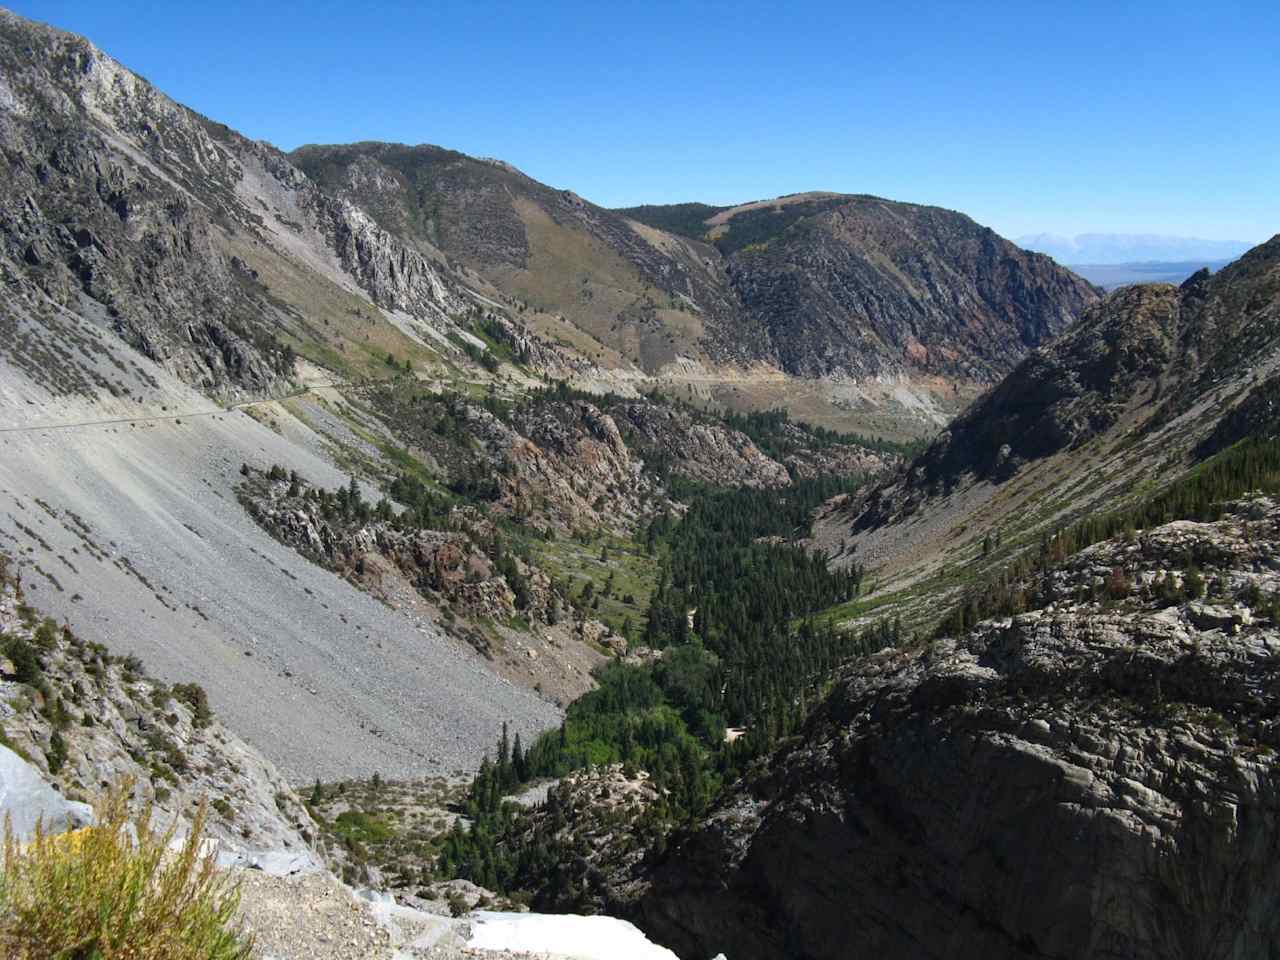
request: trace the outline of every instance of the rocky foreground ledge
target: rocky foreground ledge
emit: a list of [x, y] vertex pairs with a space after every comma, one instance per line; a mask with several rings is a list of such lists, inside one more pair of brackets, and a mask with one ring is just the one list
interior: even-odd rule
[[1043, 606], [910, 650], [888, 651], [853, 666], [803, 732], [713, 816], [668, 853], [631, 911], [643, 929], [684, 956], [707, 956], [720, 948], [736, 960], [785, 958], [1185, 958], [1189, 960], [1275, 956], [1280, 949], [1280, 725], [1280, 636], [1274, 599], [1280, 595], [1280, 504], [1260, 498], [1232, 505], [1219, 523], [1178, 522], [1082, 550], [1054, 573]]
[[[348, 887], [313, 859], [300, 857], [296, 850], [259, 851], [252, 855], [235, 845], [209, 837], [205, 847], [240, 888], [238, 925], [254, 938], [253, 957], [259, 960], [460, 960], [464, 958], [532, 958], [554, 960], [677, 960], [671, 952], [650, 942], [631, 924], [614, 918], [475, 911], [456, 918], [447, 901], [436, 904], [438, 912], [398, 905], [391, 895]], [[33, 839], [38, 822], [46, 832], [57, 834], [91, 825], [95, 814], [86, 804], [66, 799], [46, 781], [40, 771], [10, 749], [0, 746], [0, 820], [7, 822], [19, 844]], [[179, 836], [171, 845], [176, 852], [182, 844]], [[474, 902], [460, 891], [458, 900]]]
[[495, 960], [526, 957], [530, 960], [676, 960], [674, 953], [651, 943], [631, 924], [608, 917], [532, 914], [509, 914], [478, 911], [456, 918], [398, 906], [387, 897], [351, 891], [326, 872], [277, 878], [263, 873], [243, 872], [242, 876], [242, 914], [246, 927], [256, 935], [255, 957], [265, 960]]

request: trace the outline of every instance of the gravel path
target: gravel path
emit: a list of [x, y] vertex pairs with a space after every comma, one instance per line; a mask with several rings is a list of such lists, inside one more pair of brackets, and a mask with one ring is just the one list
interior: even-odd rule
[[327, 873], [287, 878], [273, 877], [247, 871], [241, 878], [241, 917], [244, 929], [255, 937], [254, 957], [258, 960], [361, 960], [423, 958], [440, 959], [462, 957], [468, 929], [465, 922], [387, 907], [357, 897]]

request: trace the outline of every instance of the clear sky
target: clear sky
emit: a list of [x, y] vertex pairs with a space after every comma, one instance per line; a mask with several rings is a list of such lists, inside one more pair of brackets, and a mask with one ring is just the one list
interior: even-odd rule
[[115, 0], [8, 0], [18, 13], [81, 33], [176, 99], [255, 138], [282, 146], [372, 139], [430, 143], [509, 161], [536, 178], [609, 206], [694, 200], [723, 204], [813, 189], [869, 193], [960, 209], [1010, 237], [1031, 232], [1151, 232], [1259, 242], [1280, 231], [1280, 0], [935, 2], [609, 2], [264, 3]]

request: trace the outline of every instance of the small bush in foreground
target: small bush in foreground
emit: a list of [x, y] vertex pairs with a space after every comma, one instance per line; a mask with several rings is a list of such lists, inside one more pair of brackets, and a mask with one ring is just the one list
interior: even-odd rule
[[0, 957], [24, 960], [247, 960], [252, 947], [252, 939], [242, 936], [234, 922], [239, 900], [238, 888], [216, 870], [213, 852], [200, 852], [205, 810], [203, 803], [180, 850], [168, 849], [175, 830], [155, 831], [150, 825], [151, 809], [135, 819], [128, 814], [128, 785], [115, 789], [97, 810], [97, 826], [53, 837], [38, 829], [33, 841], [21, 846], [6, 823], [3, 868], [0, 872]]

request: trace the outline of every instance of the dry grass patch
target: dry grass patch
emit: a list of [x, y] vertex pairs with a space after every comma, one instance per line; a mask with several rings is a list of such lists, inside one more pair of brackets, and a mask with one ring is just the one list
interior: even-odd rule
[[132, 818], [128, 808], [129, 785], [115, 788], [97, 808], [97, 825], [64, 835], [47, 835], [39, 827], [32, 842], [20, 845], [6, 823], [3, 866], [0, 872], [0, 955], [15, 960], [247, 960], [252, 948], [252, 938], [242, 935], [234, 919], [239, 905], [239, 887], [216, 869], [213, 851], [201, 849], [205, 810], [202, 803], [185, 843], [173, 850], [174, 826], [160, 832], [151, 827], [151, 808]]

